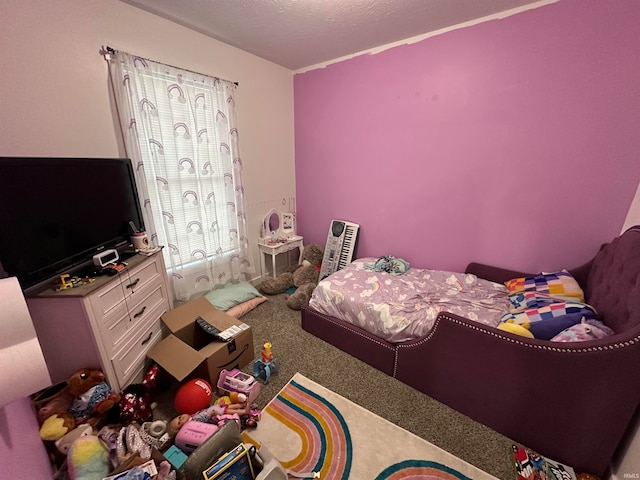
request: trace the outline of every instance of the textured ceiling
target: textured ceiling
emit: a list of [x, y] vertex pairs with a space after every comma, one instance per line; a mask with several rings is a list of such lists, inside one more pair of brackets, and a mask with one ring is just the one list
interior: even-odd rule
[[530, 0], [177, 0], [121, 0], [126, 3], [163, 17], [292, 70], [298, 70], [385, 45], [528, 5], [550, 3]]

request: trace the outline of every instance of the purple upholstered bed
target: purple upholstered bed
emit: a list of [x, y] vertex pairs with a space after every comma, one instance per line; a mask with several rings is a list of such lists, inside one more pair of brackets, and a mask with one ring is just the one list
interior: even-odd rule
[[[592, 260], [570, 272], [584, 292], [585, 301], [597, 311], [599, 318], [615, 333], [607, 337], [581, 342], [561, 343], [520, 336], [496, 328], [505, 304], [501, 285], [508, 280], [530, 274], [474, 263], [467, 267], [465, 274], [446, 273], [439, 281], [446, 286], [437, 297], [448, 302], [425, 302], [423, 298], [411, 299], [409, 313], [405, 301], [393, 303], [393, 285], [396, 281], [419, 283], [418, 288], [431, 289], [429, 272], [411, 268], [403, 275], [385, 277], [367, 272], [373, 259], [362, 259], [351, 268], [334, 273], [319, 285], [310, 303], [302, 308], [302, 327], [311, 333], [445, 404], [544, 455], [574, 467], [578, 471], [604, 476], [619, 445], [640, 403], [640, 227], [634, 227], [602, 248]], [[348, 321], [337, 318], [333, 311], [336, 295], [347, 308]], [[469, 286], [473, 296], [451, 301], [456, 294], [456, 281]], [[389, 306], [382, 312], [369, 297], [383, 295], [380, 290], [387, 292]], [[364, 314], [373, 310], [384, 327], [371, 327], [376, 323]], [[484, 310], [479, 314], [478, 304], [484, 297]], [[345, 285], [341, 298], [338, 292], [341, 284]], [[367, 286], [372, 291], [363, 296]]]

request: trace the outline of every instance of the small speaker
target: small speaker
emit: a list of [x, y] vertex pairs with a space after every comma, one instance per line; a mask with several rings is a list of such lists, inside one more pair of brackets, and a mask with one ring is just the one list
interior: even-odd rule
[[111, 250], [106, 250], [97, 254], [93, 256], [93, 261], [94, 265], [98, 266], [103, 267], [109, 264], [117, 262], [119, 259], [119, 255], [116, 249], [109, 249]]

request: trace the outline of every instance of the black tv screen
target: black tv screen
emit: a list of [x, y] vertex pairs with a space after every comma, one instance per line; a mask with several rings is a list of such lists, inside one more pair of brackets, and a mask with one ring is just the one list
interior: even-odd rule
[[132, 231], [129, 222], [133, 222], [139, 230], [144, 228], [132, 164], [129, 159], [0, 157], [0, 262], [6, 276], [16, 276], [24, 290], [62, 273], [70, 273], [73, 268], [90, 261], [101, 250], [128, 245]]

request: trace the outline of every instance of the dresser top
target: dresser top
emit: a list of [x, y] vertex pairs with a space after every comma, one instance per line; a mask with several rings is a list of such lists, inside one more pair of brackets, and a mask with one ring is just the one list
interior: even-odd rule
[[105, 275], [94, 277], [96, 281], [75, 287], [62, 290], [57, 290], [59, 283], [59, 276], [55, 277], [48, 285], [45, 284], [36, 290], [25, 292], [25, 297], [30, 298], [72, 297], [84, 297], [89, 295], [112, 281], [118, 281], [127, 276], [128, 272], [135, 268], [149, 258], [153, 257], [161, 252], [161, 249], [149, 255], [135, 254], [122, 263], [127, 263], [125, 268], [116, 275]]

